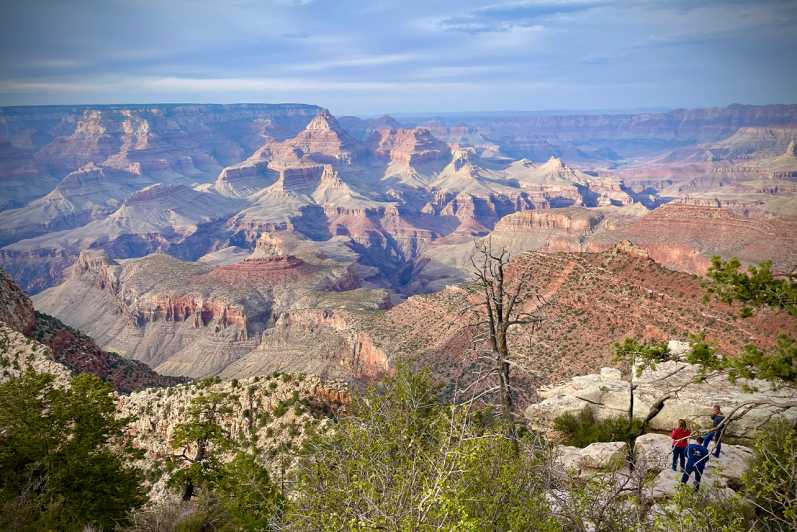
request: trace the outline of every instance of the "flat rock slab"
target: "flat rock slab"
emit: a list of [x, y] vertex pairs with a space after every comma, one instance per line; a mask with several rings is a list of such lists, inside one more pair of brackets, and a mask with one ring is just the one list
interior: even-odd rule
[[566, 470], [584, 476], [592, 476], [620, 468], [624, 465], [627, 451], [627, 444], [623, 442], [600, 442], [591, 444], [584, 448], [560, 445], [556, 447], [556, 463]]
[[[754, 401], [773, 401], [783, 406], [762, 406], [753, 409], [741, 418], [734, 420], [726, 429], [729, 436], [750, 438], [774, 418], [784, 418], [793, 423], [797, 423], [796, 388], [789, 386], [777, 388], [765, 381], [740, 379], [736, 384], [729, 382], [723, 375], [707, 381], [695, 382], [699, 374], [699, 367], [680, 361], [670, 361], [658, 364], [655, 371], [645, 370], [634, 382], [637, 386], [634, 405], [634, 417], [645, 418], [655, 403], [669, 395], [662, 409], [649, 423], [650, 430], [669, 432], [683, 418], [705, 430], [711, 426], [710, 418], [712, 405], [719, 404], [727, 414], [738, 405]], [[599, 373], [575, 377], [562, 384], [541, 388], [538, 393], [543, 400], [528, 407], [525, 414], [531, 425], [538, 430], [550, 430], [556, 418], [564, 414], [576, 414], [589, 409], [597, 420], [626, 416], [629, 400], [629, 385], [618, 370], [604, 367]], [[671, 342], [674, 354], [683, 351], [682, 342]]]

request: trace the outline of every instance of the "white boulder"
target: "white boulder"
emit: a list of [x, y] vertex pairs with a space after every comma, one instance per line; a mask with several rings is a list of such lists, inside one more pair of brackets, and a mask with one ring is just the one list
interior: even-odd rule
[[625, 463], [627, 448], [626, 442], [601, 442], [591, 444], [583, 448], [561, 445], [556, 446], [555, 463], [567, 471], [582, 476], [592, 476], [621, 468]]
[[[681, 418], [689, 420], [692, 424], [707, 428], [711, 426], [710, 419], [711, 407], [718, 403], [726, 414], [742, 403], [765, 401], [780, 402], [780, 406], [760, 406], [751, 410], [742, 418], [734, 420], [727, 428], [727, 435], [740, 438], [750, 438], [770, 420], [775, 417], [782, 417], [797, 423], [797, 388], [790, 386], [776, 387], [765, 381], [740, 381], [736, 384], [729, 382], [725, 376], [717, 376], [699, 382], [699, 367], [684, 362], [668, 361], [657, 365], [656, 370], [646, 370], [633, 380], [637, 387], [635, 391], [634, 417], [645, 418], [656, 403], [665, 398], [663, 408], [650, 422], [649, 429], [669, 432]], [[529, 406], [525, 413], [531, 425], [538, 430], [550, 429], [555, 418], [565, 413], [576, 414], [586, 409], [590, 409], [597, 420], [626, 415], [629, 402], [629, 385], [618, 370], [604, 367], [599, 373], [576, 377], [562, 384], [546, 387], [538, 392], [543, 401]]]

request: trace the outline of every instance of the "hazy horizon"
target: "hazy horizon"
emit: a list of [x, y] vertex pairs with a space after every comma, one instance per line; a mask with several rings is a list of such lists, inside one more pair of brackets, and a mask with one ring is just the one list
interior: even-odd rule
[[88, 0], [59, 4], [39, 0], [22, 4], [5, 2], [0, 9], [0, 105], [89, 105], [106, 104], [298, 102], [321, 105], [336, 114], [360, 115], [510, 112], [515, 109], [530, 112], [720, 107], [734, 103], [757, 104], [789, 103], [797, 92], [797, 2], [786, 0], [621, 1], [605, 0], [545, 0], [402, 2], [384, 0], [371, 2], [308, 0], [235, 1], [222, 5], [210, 2], [143, 0], [134, 4]]

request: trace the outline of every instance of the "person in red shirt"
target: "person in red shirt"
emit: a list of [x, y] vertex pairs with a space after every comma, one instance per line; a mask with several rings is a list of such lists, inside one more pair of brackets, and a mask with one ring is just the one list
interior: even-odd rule
[[672, 463], [672, 470], [677, 471], [677, 465], [680, 465], [680, 470], [684, 472], [686, 455], [688, 444], [688, 439], [692, 432], [687, 429], [687, 423], [685, 419], [678, 419], [678, 427], [673, 430], [671, 435], [672, 439], [672, 452], [673, 456]]

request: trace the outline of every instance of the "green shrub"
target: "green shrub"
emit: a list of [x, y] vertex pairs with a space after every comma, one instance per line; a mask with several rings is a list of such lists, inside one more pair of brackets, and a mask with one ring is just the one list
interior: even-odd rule
[[797, 530], [797, 429], [786, 420], [778, 420], [768, 424], [755, 440], [753, 460], [749, 469], [742, 478], [742, 482], [745, 494], [755, 505], [758, 519], [766, 530]]
[[289, 410], [292, 403], [289, 401], [280, 401], [277, 406], [274, 410], [273, 415], [275, 418], [279, 418], [283, 416]]
[[596, 420], [591, 410], [586, 409], [577, 416], [570, 414], [564, 414], [554, 419], [554, 428], [563, 434], [563, 444], [579, 447], [585, 447], [589, 444], [599, 442], [628, 441], [638, 434], [642, 425], [642, 420], [634, 419], [630, 427], [625, 417], [619, 417], [602, 420]]
[[72, 379], [69, 388], [64, 389], [57, 385], [53, 375], [29, 371], [21, 377], [0, 384], [0, 530], [81, 530], [87, 526], [108, 530], [127, 523], [130, 510], [142, 505], [146, 500], [143, 486], [144, 472], [132, 466], [132, 460], [140, 455], [128, 446], [111, 448], [111, 443], [120, 442], [128, 419], [118, 419], [112, 388], [94, 375], [82, 374]]

